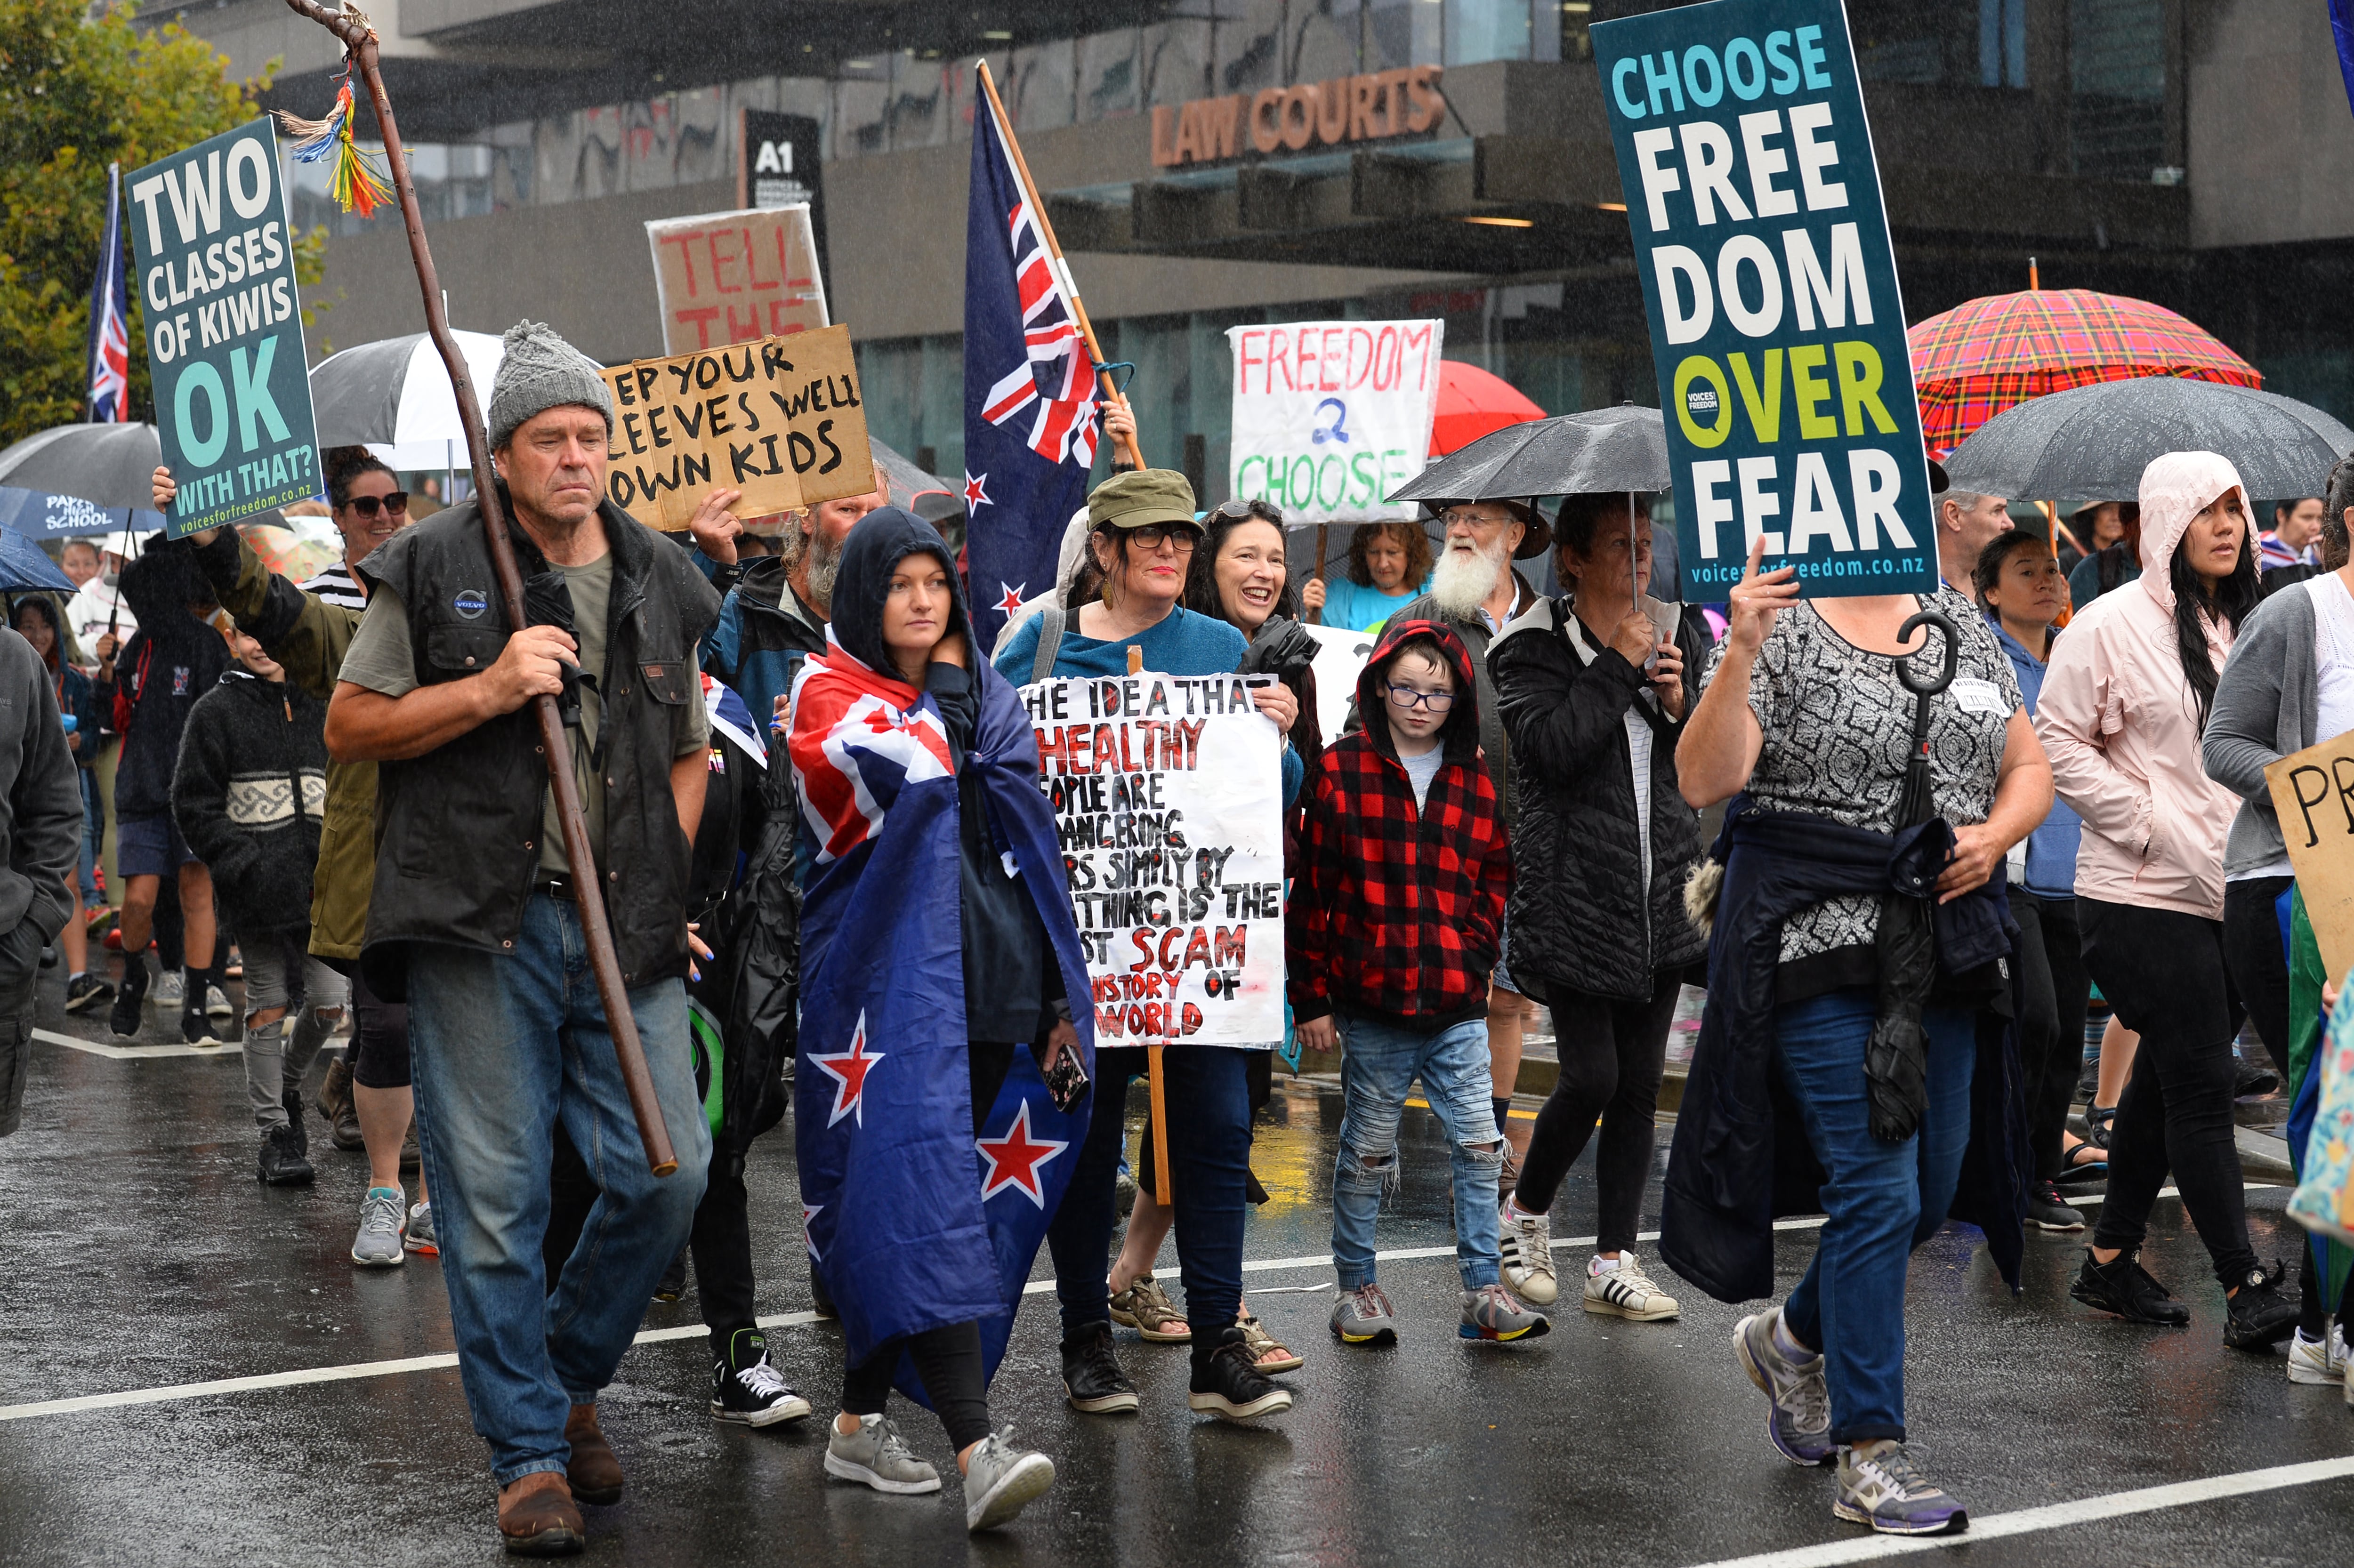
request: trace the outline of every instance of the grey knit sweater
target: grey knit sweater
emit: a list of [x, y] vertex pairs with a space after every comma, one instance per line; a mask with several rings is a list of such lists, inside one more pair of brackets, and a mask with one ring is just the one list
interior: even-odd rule
[[2285, 853], [2285, 841], [2269, 797], [2264, 771], [2269, 764], [2316, 744], [2317, 701], [2317, 622], [2314, 603], [2306, 585], [2297, 583], [2273, 594], [2238, 628], [2232, 652], [2220, 678], [2201, 746], [2202, 767], [2211, 779], [2244, 797], [2227, 839], [2224, 870], [2227, 880], [2277, 861]]

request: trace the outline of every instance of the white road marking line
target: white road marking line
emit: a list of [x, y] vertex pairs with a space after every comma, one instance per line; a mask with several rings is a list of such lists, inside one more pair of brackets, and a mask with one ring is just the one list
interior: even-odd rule
[[[0, 1423], [69, 1414], [295, 1386], [454, 1368], [458, 1361], [453, 1352], [398, 1360], [345, 1364], [0, 1406]], [[1246, 1273], [1331, 1266], [1328, 1254], [1245, 1261]], [[695, 1338], [708, 1332], [701, 1324], [640, 1331], [632, 1344], [664, 1342]], [[1446, 1246], [1379, 1251], [1376, 1259], [1389, 1263], [1453, 1257], [1456, 1249]], [[758, 1322], [764, 1328], [797, 1326], [822, 1320], [815, 1312], [799, 1311], [761, 1317]], [[1819, 1228], [1826, 1222], [1821, 1215], [1776, 1221], [1776, 1231]], [[1553, 1249], [1594, 1246], [1598, 1238], [1589, 1235], [1554, 1240]], [[1050, 1294], [1055, 1287], [1051, 1279], [1026, 1284], [1024, 1295]], [[1659, 1232], [1638, 1233], [1638, 1241], [1656, 1241]], [[2248, 1190], [2260, 1190], [2276, 1184], [2250, 1182]], [[2159, 1197], [2176, 1196], [2176, 1188], [2161, 1189]], [[1287, 1287], [1303, 1293], [1321, 1287]]]
[[242, 1044], [228, 1043], [214, 1046], [198, 1046], [187, 1044], [142, 1045], [118, 1045], [87, 1040], [40, 1028], [34, 1028], [28, 1032], [34, 1038], [109, 1059], [130, 1060], [188, 1056], [242, 1055]]
[[2354, 1477], [2354, 1457], [2344, 1457], [2217, 1476], [1971, 1519], [1966, 1534], [1938, 1537], [1863, 1536], [1823, 1544], [1719, 1561], [1700, 1568], [1819, 1568], [1940, 1550], [2110, 1519]]

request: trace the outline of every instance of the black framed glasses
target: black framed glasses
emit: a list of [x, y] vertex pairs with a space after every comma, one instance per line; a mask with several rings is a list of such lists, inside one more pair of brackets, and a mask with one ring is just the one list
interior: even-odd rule
[[394, 515], [406, 514], [409, 500], [408, 492], [396, 491], [380, 498], [373, 496], [355, 496], [348, 500], [347, 506], [364, 520], [374, 520], [381, 510]]
[[1137, 546], [1148, 552], [1157, 551], [1164, 541], [1173, 544], [1177, 553], [1182, 555], [1193, 553], [1203, 538], [1202, 530], [1191, 524], [1147, 524], [1126, 531]]
[[1410, 710], [1419, 705], [1435, 714], [1445, 713], [1450, 710], [1456, 695], [1450, 692], [1421, 692], [1410, 687], [1391, 683], [1385, 686], [1389, 700], [1396, 705]]

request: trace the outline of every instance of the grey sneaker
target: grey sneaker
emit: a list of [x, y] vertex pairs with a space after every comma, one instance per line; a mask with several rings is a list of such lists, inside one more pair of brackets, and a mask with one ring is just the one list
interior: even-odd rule
[[180, 1010], [185, 1000], [185, 978], [179, 970], [167, 970], [160, 975], [147, 993], [147, 1001], [160, 1011], [173, 1012]]
[[939, 1491], [942, 1483], [933, 1466], [917, 1457], [901, 1438], [895, 1424], [883, 1414], [860, 1415], [858, 1432], [847, 1436], [829, 1423], [829, 1440], [823, 1466], [828, 1476], [859, 1482], [881, 1492], [909, 1495]]
[[1737, 1360], [1752, 1383], [1770, 1398], [1766, 1433], [1774, 1448], [1792, 1463], [1811, 1467], [1831, 1461], [1837, 1450], [1829, 1436], [1829, 1411], [1822, 1359], [1819, 1353], [1802, 1361], [1787, 1356], [1773, 1340], [1781, 1308], [1776, 1308], [1744, 1318], [1735, 1328], [1734, 1345]]
[[403, 1193], [394, 1189], [371, 1187], [364, 1197], [359, 1227], [350, 1253], [354, 1263], [363, 1267], [387, 1267], [400, 1266], [405, 1260], [403, 1232]]
[[1047, 1491], [1055, 1478], [1054, 1464], [1044, 1455], [1014, 1446], [1010, 1425], [987, 1437], [973, 1450], [965, 1477], [966, 1513], [969, 1531], [978, 1532], [1009, 1522], [1030, 1502]]
[[208, 982], [205, 989], [205, 1009], [209, 1016], [217, 1018], [228, 1018], [234, 1016], [235, 1011], [221, 987]]
[[1464, 1340], [1497, 1342], [1509, 1342], [1541, 1337], [1550, 1330], [1548, 1317], [1522, 1305], [1501, 1283], [1484, 1286], [1463, 1293], [1458, 1335]]
[[409, 1208], [405, 1234], [405, 1247], [408, 1252], [437, 1257], [440, 1252], [429, 1201], [417, 1203]]
[[1368, 1283], [1354, 1290], [1341, 1292], [1334, 1304], [1330, 1321], [1331, 1331], [1346, 1344], [1394, 1344], [1397, 1337], [1394, 1310], [1377, 1284]]
[[1925, 1479], [1914, 1466], [1901, 1443], [1882, 1440], [1840, 1448], [1833, 1512], [1840, 1520], [1870, 1525], [1876, 1532], [1906, 1535], [1962, 1533], [1967, 1528], [1968, 1516], [1959, 1502]]
[[1558, 1281], [1551, 1248], [1549, 1216], [1522, 1214], [1507, 1203], [1499, 1212], [1499, 1238], [1503, 1282], [1522, 1300], [1548, 1306], [1557, 1298]]

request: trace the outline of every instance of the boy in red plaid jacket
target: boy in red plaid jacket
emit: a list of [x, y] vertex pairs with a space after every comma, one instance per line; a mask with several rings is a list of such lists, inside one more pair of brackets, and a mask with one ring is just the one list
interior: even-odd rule
[[1487, 1033], [1488, 991], [1511, 875], [1509, 848], [1494, 789], [1479, 758], [1476, 685], [1468, 649], [1443, 622], [1416, 620], [1391, 625], [1360, 678], [1357, 698], [1363, 728], [1326, 749], [1308, 796], [1301, 860], [1288, 912], [1288, 989], [1299, 1040], [1306, 1049], [1343, 1049], [1344, 1114], [1334, 1180], [1333, 1245], [1340, 1291], [1330, 1326], [1346, 1344], [1394, 1342], [1395, 1316], [1375, 1279], [1374, 1229], [1384, 1180], [1396, 1164], [1396, 1131], [1410, 1086], [1418, 1076], [1450, 1142], [1462, 1301], [1458, 1334], [1469, 1340], [1506, 1341], [1543, 1335], [1550, 1324], [1501, 1285], [1494, 1212], [1502, 1144], [1491, 1107]]

